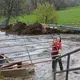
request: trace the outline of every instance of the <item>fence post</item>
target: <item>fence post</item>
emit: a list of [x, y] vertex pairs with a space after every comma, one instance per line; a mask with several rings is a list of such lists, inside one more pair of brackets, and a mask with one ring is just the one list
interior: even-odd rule
[[27, 52], [30, 60], [31, 62], [32, 65], [32, 60], [28, 50], [28, 48], [26, 44], [25, 38], [24, 37], [25, 47]]
[[67, 67], [66, 71], [67, 69], [66, 74], [66, 80], [68, 80], [69, 73], [68, 68], [69, 70], [70, 60], [70, 55], [69, 53], [67, 60]]
[[53, 80], [56, 80], [56, 71], [54, 71], [53, 74]]
[[[56, 80], [56, 66], [54, 70], [51, 71], [55, 71], [53, 73], [53, 80]], [[53, 58], [52, 60], [54, 60]], [[57, 59], [56, 60], [57, 62]], [[56, 64], [57, 66], [57, 63]]]

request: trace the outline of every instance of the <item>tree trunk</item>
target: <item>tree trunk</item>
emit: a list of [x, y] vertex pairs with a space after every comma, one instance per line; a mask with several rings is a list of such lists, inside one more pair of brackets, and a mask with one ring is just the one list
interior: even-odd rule
[[10, 15], [7, 16], [6, 27], [9, 23], [10, 19]]

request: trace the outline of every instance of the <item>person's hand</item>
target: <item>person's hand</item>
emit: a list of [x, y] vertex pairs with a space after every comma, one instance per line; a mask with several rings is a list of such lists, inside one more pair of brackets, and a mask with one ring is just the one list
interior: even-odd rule
[[51, 46], [54, 46], [54, 42], [55, 41], [51, 42]]
[[57, 47], [57, 42], [55, 41], [53, 41], [53, 45]]

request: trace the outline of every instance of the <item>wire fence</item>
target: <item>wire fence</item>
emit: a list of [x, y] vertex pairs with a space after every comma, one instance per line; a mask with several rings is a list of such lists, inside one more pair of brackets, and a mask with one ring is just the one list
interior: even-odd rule
[[[26, 38], [17, 38], [15, 37], [16, 40], [22, 40], [20, 39], [24, 40], [24, 43], [21, 44], [17, 43], [19, 44], [7, 45], [0, 46], [0, 49], [6, 48], [10, 48], [13, 47], [11, 48], [16, 47], [20, 47], [24, 46], [26, 49], [25, 50], [21, 50], [9, 52], [7, 53], [7, 52], [3, 54], [7, 54], [6, 55], [9, 54], [9, 55], [12, 54], [23, 52], [29, 53], [27, 54], [25, 56], [15, 57], [12, 58], [19, 58], [23, 57], [28, 56], [30, 55], [29, 52], [28, 46], [31, 44], [32, 45], [37, 44], [50, 43], [50, 41], [46, 41], [45, 43], [45, 41], [39, 42], [34, 42], [30, 41], [28, 41], [32, 43], [27, 43], [26, 44], [26, 39], [28, 39], [29, 37]], [[51, 46], [47, 46], [47, 47], [42, 48], [44, 47], [40, 48], [36, 48], [32, 50], [38, 50], [51, 48]], [[1, 39], [0, 42], [13, 40], [15, 39]], [[30, 38], [36, 38], [34, 37], [30, 37]], [[36, 55], [37, 54], [33, 54], [31, 55]], [[1, 55], [3, 53], [2, 51]], [[5, 43], [4, 42], [4, 44], [5, 44]]]
[[[10, 60], [11, 59], [16, 59], [19, 58], [20, 59], [19, 62], [20, 60], [23, 62], [24, 62], [28, 61], [32, 63], [32, 60], [36, 60], [45, 58], [46, 57], [41, 58], [39, 58], [31, 59], [31, 56], [33, 56], [37, 55], [36, 53], [34, 54], [30, 54], [28, 48], [29, 45], [40, 44], [46, 43], [50, 43], [50, 41], [46, 41], [45, 43], [45, 41], [41, 41], [40, 43], [40, 41], [38, 42], [28, 41], [30, 42], [26, 43], [26, 40], [30, 38], [32, 38], [36, 39], [34, 38], [38, 39], [38, 36], [37, 38], [35, 37], [28, 37], [18, 38], [14, 36], [12, 36], [14, 37], [10, 39], [4, 38], [6, 39], [0, 39], [0, 42], [12, 41], [17, 40], [20, 41], [18, 40], [23, 40], [24, 43], [19, 43], [21, 44], [17, 43], [12, 45], [13, 44], [0, 46], [0, 49], [6, 48], [10, 49], [12, 46], [12, 48], [15, 47], [19, 47], [17, 46], [22, 47], [23, 46], [27, 49], [23, 50], [20, 50], [20, 49], [17, 51], [12, 51], [11, 53], [11, 51], [7, 53], [6, 51], [6, 53], [2, 52], [1, 54], [7, 55], [11, 55], [17, 53], [19, 54], [20, 52], [23, 53], [21, 52], [27, 53], [27, 54], [19, 56], [11, 57], [7, 58]], [[40, 48], [36, 48], [32, 50], [38, 50], [51, 48], [51, 46], [45, 46], [47, 47], [42, 48], [44, 47]], [[25, 57], [30, 57], [26, 60], [22, 60], [21, 59]], [[2, 60], [4, 59], [0, 59], [0, 61]], [[49, 57], [50, 56], [47, 57], [48, 59]], [[15, 60], [13, 61], [16, 62]], [[6, 64], [5, 62], [4, 65]], [[39, 53], [38, 56], [39, 55], [40, 55]], [[17, 41], [15, 41], [15, 42], [16, 42]], [[4, 44], [5, 44], [5, 43], [4, 42]]]
[[[23, 63], [22, 67], [26, 67], [38, 64], [50, 62], [52, 61], [50, 53], [51, 53], [51, 50], [49, 51], [48, 56], [34, 57], [32, 60], [32, 56], [41, 55], [41, 53], [35, 54], [37, 53], [31, 54], [30, 55], [30, 51], [29, 46], [32, 47], [32, 45], [39, 45], [39, 47], [33, 48], [32, 52], [38, 50], [42, 50], [43, 48], [43, 50], [47, 49], [51, 49], [51, 46], [46, 46], [49, 44], [50, 44], [53, 39], [51, 39], [48, 41], [43, 41], [45, 40], [39, 41], [38, 35], [37, 37], [23, 37], [17, 38], [17, 36], [13, 36], [12, 38], [8, 38], [7, 36], [7, 38], [5, 37], [4, 39], [0, 39], [0, 42], [5, 44], [1, 46], [0, 45], [0, 49], [7, 49], [7, 47], [9, 51], [10, 50], [9, 52], [5, 52], [4, 54], [4, 52], [0, 54], [9, 55], [10, 55], [22, 53], [23, 53], [24, 51], [25, 55], [21, 54], [23, 55], [10, 57], [7, 59], [12, 59], [13, 60], [14, 58], [14, 61], [10, 61], [9, 63], [0, 64], [5, 66], [2, 66], [3, 69], [10, 69], [12, 66], [7, 66], [17, 62], [21, 62]], [[9, 49], [17, 47], [22, 47], [22, 46], [26, 49], [22, 50], [18, 48], [17, 51], [13, 51]], [[6, 42], [17, 42], [15, 43], [17, 44], [6, 44]], [[35, 41], [36, 42], [29, 40], [32, 39], [37, 39], [38, 41], [37, 42]], [[35, 77], [37, 77], [36, 80], [40, 80], [41, 78], [37, 76]], [[19, 41], [22, 40], [23, 43], [17, 43]], [[53, 75], [48, 76], [50, 77], [46, 77], [46, 79], [48, 79]], [[13, 68], [17, 68], [17, 64], [15, 67], [14, 65]], [[28, 59], [23, 59], [26, 57], [28, 57]], [[45, 47], [44, 44], [47, 44]], [[20, 59], [17, 61], [16, 60], [16, 59]], [[44, 75], [43, 73], [42, 78]], [[1, 58], [0, 61], [2, 60]], [[27, 42], [28, 40], [28, 44]], [[45, 80], [44, 78], [43, 80]], [[18, 66], [19, 68], [19, 65]]]

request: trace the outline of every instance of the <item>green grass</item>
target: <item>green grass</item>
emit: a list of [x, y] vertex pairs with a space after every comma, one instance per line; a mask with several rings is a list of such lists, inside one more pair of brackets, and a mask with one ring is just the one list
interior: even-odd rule
[[76, 26], [80, 25], [80, 6], [78, 7], [71, 8], [64, 10], [58, 11], [58, 15], [59, 19], [58, 20], [58, 24], [62, 25], [66, 24], [64, 25], [78, 25]]
[[[57, 11], [58, 13], [58, 25], [75, 25], [73, 26], [77, 25], [75, 26], [80, 26], [80, 6], [78, 7], [68, 8], [64, 10]], [[26, 23], [33, 23], [37, 21], [37, 16], [32, 14], [31, 15], [27, 15], [19, 16], [17, 18], [18, 20]], [[15, 19], [12, 18], [10, 21], [10, 23], [15, 23], [16, 22]]]
[[[18, 16], [17, 19], [19, 21], [27, 23], [33, 23], [37, 21], [37, 16], [35, 15], [24, 15], [22, 16]], [[16, 22], [14, 18], [13, 17], [10, 21], [10, 23], [15, 23]]]
[[[12, 17], [10, 20], [10, 23], [15, 23], [16, 21], [16, 20], [27, 23], [33, 23], [37, 21], [37, 16], [35, 15], [25, 15], [21, 16], [18, 16], [16, 19]], [[2, 22], [6, 19], [4, 17], [0, 17], [0, 22]]]
[[3, 21], [7, 18], [0, 16], [0, 17], [0, 22], [5, 22]]

